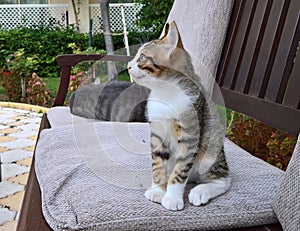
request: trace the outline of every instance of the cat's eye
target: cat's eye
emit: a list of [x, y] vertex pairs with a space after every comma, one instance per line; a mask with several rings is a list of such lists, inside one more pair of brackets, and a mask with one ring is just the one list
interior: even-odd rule
[[146, 59], [146, 56], [143, 54], [142, 53], [139, 57], [139, 61], [142, 61]]

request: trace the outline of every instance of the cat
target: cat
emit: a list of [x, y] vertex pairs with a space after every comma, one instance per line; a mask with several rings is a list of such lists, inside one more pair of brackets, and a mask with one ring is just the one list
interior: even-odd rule
[[104, 121], [133, 122], [147, 122], [147, 118], [145, 115], [145, 109], [147, 100], [150, 90], [137, 84], [124, 81], [111, 81], [95, 85], [84, 85], [80, 87], [70, 96], [69, 105], [72, 114], [90, 119], [94, 119]]
[[175, 211], [184, 209], [183, 195], [187, 181], [199, 183], [190, 191], [188, 196], [189, 202], [195, 206], [205, 205], [212, 199], [226, 192], [230, 187], [231, 181], [223, 147], [224, 143], [224, 126], [215, 105], [200, 84], [200, 79], [195, 73], [189, 53], [185, 50], [175, 21], [165, 25], [164, 34], [161, 38], [145, 44], [139, 49], [135, 57], [128, 64], [128, 72], [136, 83], [151, 89], [147, 103], [147, 116], [150, 124], [151, 138], [152, 172], [152, 185], [144, 194], [147, 199], [160, 204], [167, 209]]

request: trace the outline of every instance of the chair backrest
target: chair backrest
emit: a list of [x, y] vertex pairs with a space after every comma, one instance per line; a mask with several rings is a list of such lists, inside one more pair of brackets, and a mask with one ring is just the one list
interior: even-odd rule
[[235, 0], [207, 0], [191, 1], [187, 4], [187, 0], [175, 0], [166, 22], [175, 21], [180, 32], [184, 48], [190, 53], [196, 73], [201, 78], [201, 82], [203, 86], [208, 92], [212, 93], [216, 73], [224, 44], [226, 33], [230, 19], [232, 7]]
[[296, 0], [236, 0], [233, 7], [232, 15], [223, 52], [216, 79], [222, 91], [226, 106], [234, 110], [244, 113], [269, 124], [274, 127], [287, 131], [294, 134], [298, 134], [300, 130], [300, 57], [297, 53], [297, 49], [300, 39], [300, 25], [299, 21], [300, 1]]
[[[211, 81], [212, 77], [216, 76], [216, 80], [221, 89], [226, 107], [253, 117], [272, 126], [289, 132], [293, 134], [298, 134], [300, 130], [300, 58], [297, 54], [297, 49], [300, 38], [300, 25], [299, 20], [300, 0], [210, 0], [192, 1], [187, 4], [185, 0], [176, 0], [167, 21], [175, 20], [181, 33], [184, 46], [192, 55], [198, 59], [194, 62], [196, 70], [201, 72], [208, 89], [212, 86]], [[62, 105], [64, 101], [68, 87], [71, 67], [80, 61], [96, 59], [129, 61], [130, 57], [118, 57], [98, 55], [63, 55], [56, 58], [62, 69], [62, 76], [60, 88], [54, 106]], [[209, 25], [218, 25], [213, 28]]]

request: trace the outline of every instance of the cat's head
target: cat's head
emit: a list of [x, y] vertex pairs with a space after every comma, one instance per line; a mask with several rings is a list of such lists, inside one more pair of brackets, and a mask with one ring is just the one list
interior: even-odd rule
[[180, 73], [184, 73], [184, 69], [190, 64], [189, 57], [187, 53], [184, 49], [182, 44], [181, 37], [175, 22], [174, 21], [169, 24], [166, 24], [164, 31], [164, 35], [160, 39], [154, 40], [143, 45], [138, 51], [136, 55], [133, 60], [129, 62], [128, 67], [129, 73], [135, 82], [150, 88], [153, 81], [164, 80], [168, 78], [172, 78]]

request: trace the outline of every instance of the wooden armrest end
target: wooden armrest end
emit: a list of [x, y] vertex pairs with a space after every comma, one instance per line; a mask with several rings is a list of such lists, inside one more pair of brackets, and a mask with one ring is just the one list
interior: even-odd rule
[[124, 62], [128, 62], [134, 57], [122, 55], [115, 55], [93, 54], [62, 54], [64, 55], [59, 55], [55, 58], [58, 64], [61, 68], [61, 76], [59, 88], [54, 102], [52, 106], [62, 106], [64, 103], [66, 96], [67, 96], [68, 88], [70, 80], [71, 68], [77, 64], [83, 61], [93, 61], [100, 60], [107, 61]]

